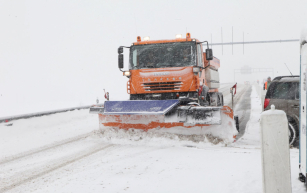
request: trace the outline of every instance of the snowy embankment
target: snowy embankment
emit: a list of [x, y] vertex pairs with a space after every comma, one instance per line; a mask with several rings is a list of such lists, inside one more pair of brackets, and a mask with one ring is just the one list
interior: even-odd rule
[[[30, 119], [22, 119], [5, 123], [0, 123], [0, 161], [6, 157], [18, 154], [27, 151], [38, 148], [46, 147], [58, 142], [63, 142], [71, 140], [77, 137], [87, 136], [98, 127], [97, 117], [89, 116], [88, 109], [83, 110], [78, 110], [46, 116], [29, 118]], [[12, 126], [5, 126], [12, 123]]]
[[[260, 133], [259, 120], [261, 109], [261, 104], [254, 88], [251, 95], [252, 104], [251, 117], [245, 135], [235, 143], [226, 147], [220, 144], [216, 145], [186, 138], [159, 136], [141, 136], [127, 137], [127, 132], [117, 131], [102, 134], [98, 131], [98, 115], [88, 114], [88, 110], [82, 110], [63, 113], [42, 117], [13, 121], [13, 126], [6, 126], [0, 123], [0, 172], [0, 192], [133, 192], [214, 192], [218, 193], [237, 192], [261, 192], [261, 168]], [[298, 172], [298, 149], [291, 149], [292, 179], [293, 193], [305, 192], [304, 185], [297, 180]]]
[[246, 126], [245, 132], [244, 136], [239, 139], [234, 145], [234, 146], [248, 148], [248, 147], [253, 148], [261, 149], [260, 144], [260, 116], [262, 111], [261, 106], [261, 100], [257, 92], [257, 90], [254, 85], [253, 88], [251, 95], [251, 109], [250, 118]]
[[[251, 96], [251, 114], [250, 119], [246, 127], [245, 135], [237, 141], [234, 145], [235, 147], [247, 149], [255, 149], [259, 150], [259, 156], [256, 161], [250, 163], [252, 167], [255, 162], [257, 165], [261, 164], [261, 159], [260, 155], [261, 151], [260, 124], [260, 116], [262, 111], [261, 94], [257, 92], [258, 88], [255, 88], [259, 85], [254, 85], [253, 90]], [[305, 189], [304, 184], [298, 180], [299, 168], [299, 150], [294, 148], [290, 150], [291, 171], [292, 187], [292, 193], [301, 193], [306, 192]], [[261, 176], [256, 176], [258, 177], [253, 176], [255, 183], [261, 184]], [[263, 191], [259, 188], [259, 192]]]

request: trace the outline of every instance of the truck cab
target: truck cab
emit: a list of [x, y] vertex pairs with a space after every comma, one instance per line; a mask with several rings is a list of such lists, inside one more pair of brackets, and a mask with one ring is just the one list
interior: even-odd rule
[[[179, 36], [172, 40], [151, 40], [146, 36], [143, 41], [138, 35], [137, 40], [130, 48], [129, 61], [129, 70], [122, 73], [129, 78], [127, 85], [127, 91], [130, 96], [130, 100], [160, 100], [185, 98], [191, 101], [210, 104], [215, 102], [215, 106], [222, 106], [223, 101], [222, 96], [218, 91], [219, 85], [219, 76], [218, 69], [220, 66], [220, 61], [216, 58], [212, 56], [212, 50], [208, 48], [208, 41], [206, 52], [203, 52], [203, 47], [202, 42], [191, 37], [190, 33], [186, 33], [186, 39]], [[119, 51], [119, 67], [124, 67], [120, 65], [121, 55], [120, 46]]]

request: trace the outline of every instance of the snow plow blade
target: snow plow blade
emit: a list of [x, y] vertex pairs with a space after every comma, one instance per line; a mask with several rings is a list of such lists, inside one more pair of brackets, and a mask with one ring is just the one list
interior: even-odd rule
[[107, 115], [160, 115], [164, 115], [174, 108], [175, 106], [179, 104], [179, 100], [142, 100], [140, 101], [136, 100], [133, 100], [129, 101], [106, 101], [105, 104], [104, 114]]
[[238, 132], [235, 125], [233, 112], [231, 108], [227, 106], [219, 107], [208, 107], [189, 105], [180, 105], [180, 100], [147, 100], [139, 101], [135, 100], [133, 101], [106, 101], [103, 107], [92, 107], [90, 110], [91, 113], [99, 114], [99, 126], [101, 130], [108, 128], [129, 130], [130, 129], [134, 129], [146, 131], [155, 131], [186, 135], [211, 135], [224, 141], [233, 142]]
[[94, 106], [90, 108], [90, 113], [96, 114], [100, 114], [100, 123], [105, 126], [117, 127], [123, 129], [129, 129], [131, 128], [147, 130], [159, 127], [164, 127], [168, 128], [174, 126], [183, 126], [188, 127], [196, 125], [198, 126], [219, 125], [222, 123], [221, 117], [221, 113], [226, 114], [233, 119], [233, 110], [226, 106], [222, 107], [208, 107], [188, 105], [181, 106], [179, 100], [140, 100], [142, 101], [133, 100], [131, 101], [105, 101], [104, 107]]

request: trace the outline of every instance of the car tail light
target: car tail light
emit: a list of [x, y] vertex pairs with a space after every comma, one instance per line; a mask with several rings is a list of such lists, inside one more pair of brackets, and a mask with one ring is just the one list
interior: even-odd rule
[[270, 99], [265, 99], [264, 104], [264, 109], [269, 105]]

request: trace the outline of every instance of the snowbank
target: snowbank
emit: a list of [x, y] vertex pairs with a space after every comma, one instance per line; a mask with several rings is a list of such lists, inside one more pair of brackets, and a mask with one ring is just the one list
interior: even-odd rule
[[24, 152], [33, 149], [38, 148], [58, 142], [64, 140], [70, 139], [77, 136], [85, 135], [89, 134], [93, 131], [98, 130], [98, 120], [97, 116], [89, 115], [89, 109], [84, 109], [82, 110], [76, 110], [63, 113], [59, 113], [51, 115], [26, 119], [15, 120], [9, 122], [13, 126], [7, 126], [6, 127], [7, 123], [0, 123], [0, 159], [9, 156]]
[[234, 145], [235, 146], [254, 148], [260, 148], [260, 121], [259, 123], [261, 112], [262, 112], [261, 103], [261, 99], [256, 90], [255, 86], [253, 86], [251, 96], [251, 110], [250, 119], [246, 126], [246, 128], [244, 136], [239, 139]]

